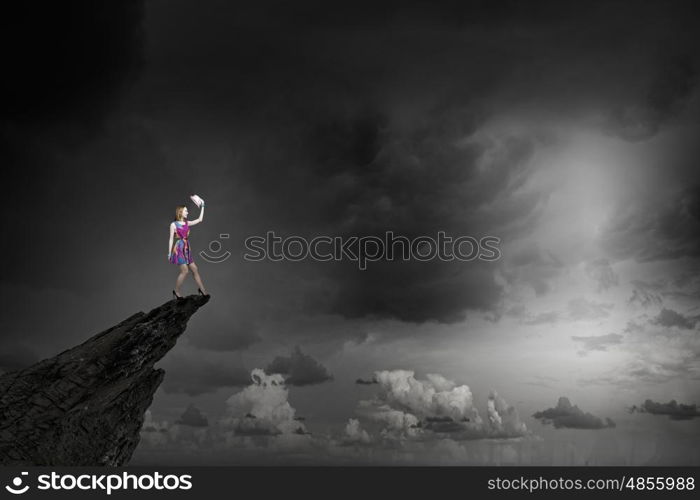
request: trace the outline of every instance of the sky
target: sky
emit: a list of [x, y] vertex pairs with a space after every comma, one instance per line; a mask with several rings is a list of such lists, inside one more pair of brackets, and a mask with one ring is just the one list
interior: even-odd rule
[[[222, 1], [128, 1], [109, 4], [84, 0], [41, 7], [13, 6], [0, 36], [6, 65], [0, 134], [4, 187], [3, 249], [6, 265], [1, 278], [0, 372], [23, 368], [75, 345], [131, 315], [169, 301], [177, 271], [166, 259], [167, 232], [176, 205], [187, 204], [192, 220], [199, 214], [188, 195], [196, 193], [206, 200], [205, 221], [192, 228], [191, 245], [211, 301], [193, 317], [176, 347], [158, 364], [167, 374], [150, 407], [132, 463], [339, 464], [699, 465], [700, 452], [690, 444], [700, 431], [700, 340], [700, 171], [698, 71], [700, 58], [691, 1], [530, 2], [353, 2], [333, 4], [264, 1], [244, 6]], [[247, 261], [244, 240], [270, 231], [280, 236], [380, 236], [389, 231], [411, 238], [438, 235], [499, 238], [500, 258], [492, 261], [374, 260], [363, 270], [353, 261]], [[231, 255], [218, 264], [204, 259], [198, 252]], [[182, 292], [196, 294], [196, 284], [188, 277]]]

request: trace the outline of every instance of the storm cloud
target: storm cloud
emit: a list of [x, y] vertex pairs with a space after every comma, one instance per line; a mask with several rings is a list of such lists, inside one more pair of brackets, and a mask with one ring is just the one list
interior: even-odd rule
[[615, 427], [615, 423], [608, 417], [604, 421], [599, 417], [583, 411], [576, 405], [572, 405], [568, 398], [564, 397], [560, 397], [556, 407], [540, 411], [533, 414], [533, 418], [539, 419], [545, 424], [552, 424], [556, 428], [597, 429], [601, 429], [609, 427]]
[[280, 374], [285, 375], [285, 384], [301, 386], [321, 383], [333, 379], [333, 377], [323, 365], [309, 355], [302, 352], [300, 347], [296, 346], [292, 353], [288, 356], [277, 356], [266, 366], [265, 371], [269, 374]]

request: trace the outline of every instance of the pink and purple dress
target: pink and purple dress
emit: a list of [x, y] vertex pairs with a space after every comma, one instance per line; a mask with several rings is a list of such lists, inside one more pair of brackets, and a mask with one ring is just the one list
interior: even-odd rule
[[186, 219], [184, 223], [179, 221], [175, 221], [176, 228], [175, 233], [175, 239], [170, 256], [170, 262], [177, 265], [193, 263], [188, 237], [189, 233], [189, 226]]

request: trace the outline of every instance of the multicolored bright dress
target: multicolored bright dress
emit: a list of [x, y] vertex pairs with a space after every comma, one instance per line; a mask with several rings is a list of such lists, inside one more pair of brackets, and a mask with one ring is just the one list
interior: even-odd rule
[[184, 223], [179, 221], [174, 222], [176, 226], [175, 234], [175, 238], [172, 249], [171, 248], [170, 262], [177, 265], [193, 263], [188, 237], [189, 233], [189, 226], [186, 219]]

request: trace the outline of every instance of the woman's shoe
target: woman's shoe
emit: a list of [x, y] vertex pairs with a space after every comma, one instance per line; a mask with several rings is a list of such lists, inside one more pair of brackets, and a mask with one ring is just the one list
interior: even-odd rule
[[174, 296], [177, 300], [182, 300], [184, 297], [181, 296], [176, 293], [174, 289], [172, 292]]
[[208, 294], [203, 293], [201, 289], [199, 287], [198, 290], [199, 294], [204, 295], [202, 296], [208, 297], [211, 295], [207, 293]]

